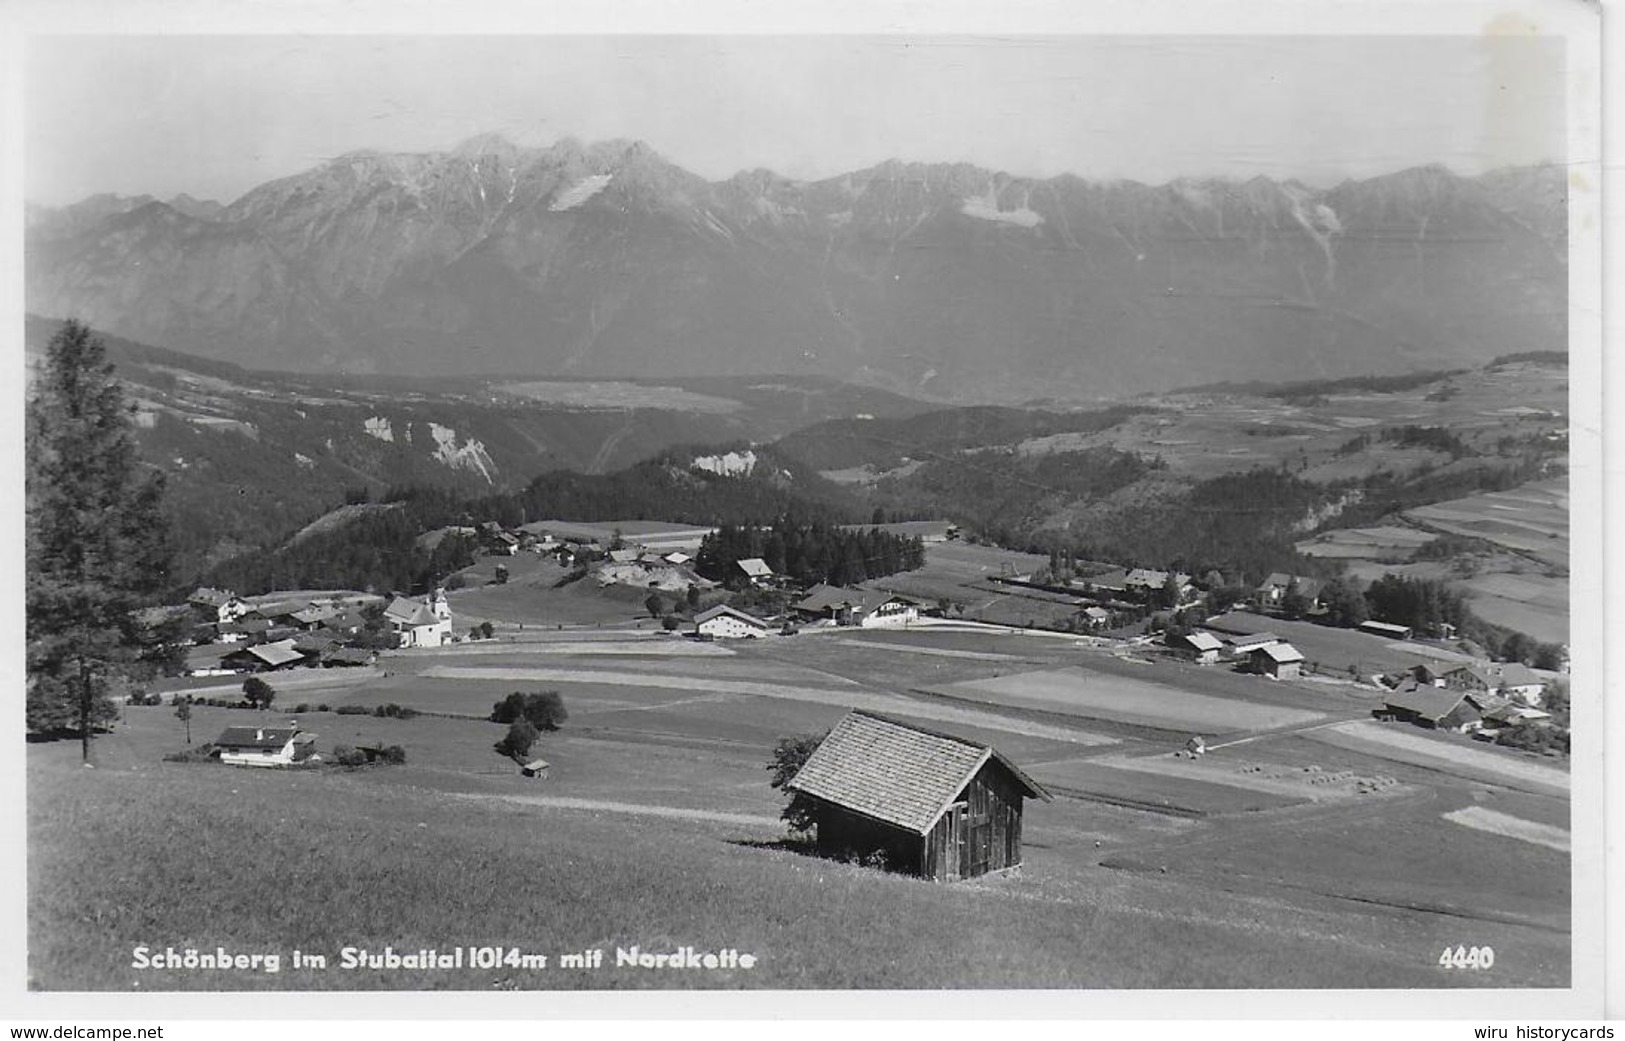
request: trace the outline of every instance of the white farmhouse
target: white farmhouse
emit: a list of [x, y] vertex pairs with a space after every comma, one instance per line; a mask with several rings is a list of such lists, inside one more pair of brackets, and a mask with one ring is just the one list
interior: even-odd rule
[[766, 622], [749, 614], [724, 605], [717, 605], [695, 616], [695, 631], [698, 635], [724, 639], [755, 638], [767, 635], [771, 632], [771, 626]]
[[314, 749], [315, 735], [300, 732], [297, 724], [279, 727], [234, 726], [226, 728], [213, 744], [219, 751], [219, 760], [227, 765], [270, 767], [286, 766], [309, 759]]

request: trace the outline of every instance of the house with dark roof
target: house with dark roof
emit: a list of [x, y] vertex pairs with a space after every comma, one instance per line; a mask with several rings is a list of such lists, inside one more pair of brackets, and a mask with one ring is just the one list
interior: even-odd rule
[[295, 723], [285, 726], [228, 726], [213, 743], [220, 761], [229, 765], [264, 767], [288, 766], [308, 759], [313, 755], [315, 735], [301, 732]]
[[375, 658], [374, 652], [362, 648], [334, 647], [321, 654], [320, 664], [326, 668], [339, 667], [361, 667], [371, 665]]
[[828, 854], [882, 855], [889, 868], [945, 882], [1013, 869], [1021, 864], [1021, 828], [1025, 798], [1052, 799], [1048, 792], [992, 747], [863, 710], [853, 710], [840, 720], [785, 787], [813, 802], [817, 846]]
[[747, 613], [725, 605], [719, 604], [695, 616], [695, 634], [702, 636], [726, 639], [763, 637], [771, 633], [772, 627], [765, 621]]

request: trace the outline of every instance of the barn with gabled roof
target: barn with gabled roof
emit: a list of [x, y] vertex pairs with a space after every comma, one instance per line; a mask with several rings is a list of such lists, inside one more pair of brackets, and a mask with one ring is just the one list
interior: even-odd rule
[[1020, 865], [1023, 799], [1051, 800], [1050, 794], [992, 747], [862, 710], [854, 710], [840, 720], [786, 787], [814, 801], [817, 845], [826, 853], [883, 854], [889, 868], [938, 880], [952, 881], [1010, 869]]

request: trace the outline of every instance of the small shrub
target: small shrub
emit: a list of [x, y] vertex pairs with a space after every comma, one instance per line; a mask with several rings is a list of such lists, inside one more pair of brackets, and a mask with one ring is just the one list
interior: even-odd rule
[[335, 712], [340, 715], [360, 715], [371, 714], [371, 710], [364, 706], [356, 705], [341, 705]]
[[325, 703], [317, 704], [315, 711], [320, 712], [327, 712], [331, 711], [329, 705]]
[[664, 630], [670, 632], [675, 631], [681, 627], [681, 620], [674, 614], [666, 614], [662, 620], [662, 626]]
[[483, 639], [492, 639], [494, 636], [494, 627], [490, 621], [482, 621], [477, 627]]
[[351, 768], [365, 765], [368, 761], [368, 757], [365, 752], [347, 745], [340, 745], [333, 747], [333, 758], [338, 765]]
[[407, 720], [415, 718], [421, 714], [418, 710], [393, 703], [387, 703], [375, 707], [372, 714], [381, 718], [393, 718]]
[[406, 753], [403, 747], [396, 744], [382, 748], [380, 757], [384, 763], [392, 765], [403, 765], [406, 761]]
[[296, 714], [303, 714], [311, 712], [311, 707], [309, 703], [302, 702], [294, 706], [293, 712]]

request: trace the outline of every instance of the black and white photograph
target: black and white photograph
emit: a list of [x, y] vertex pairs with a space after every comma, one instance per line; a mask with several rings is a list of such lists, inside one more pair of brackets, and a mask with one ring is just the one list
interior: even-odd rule
[[230, 1018], [281, 1008], [600, 1016], [609, 990], [653, 1008], [834, 1016], [831, 993], [928, 1018], [1019, 1014], [1002, 991], [1056, 1015], [1174, 1015], [1598, 1019], [1604, 1015], [1605, 610], [1599, 8], [1581, 3], [1378, 3], [1076, 10], [1061, 5], [764, 9], [730, 3], [496, 15], [410, 5], [402, 18], [294, 6], [71, 5], [10, 26], [13, 438], [11, 709], [25, 726], [7, 765], [10, 997], [20, 1017], [94, 1008]]

